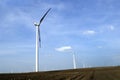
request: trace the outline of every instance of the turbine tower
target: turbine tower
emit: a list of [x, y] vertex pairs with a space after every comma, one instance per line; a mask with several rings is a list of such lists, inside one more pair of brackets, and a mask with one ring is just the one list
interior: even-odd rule
[[72, 55], [73, 55], [73, 68], [76, 69], [76, 59], [74, 51]]
[[35, 22], [34, 24], [36, 28], [36, 72], [40, 71], [39, 70], [39, 47], [41, 47], [41, 43], [40, 30], [40, 25], [45, 17], [51, 9], [50, 7], [48, 10], [40, 20], [39, 23], [37, 23]]

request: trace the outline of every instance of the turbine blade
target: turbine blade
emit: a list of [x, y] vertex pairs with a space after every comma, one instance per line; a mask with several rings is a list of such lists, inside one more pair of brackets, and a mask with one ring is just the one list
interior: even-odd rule
[[38, 30], [39, 38], [39, 43], [41, 49], [41, 38], [40, 31], [40, 27]]
[[50, 7], [48, 10], [40, 20], [39, 25], [40, 25], [45, 17], [51, 9]]

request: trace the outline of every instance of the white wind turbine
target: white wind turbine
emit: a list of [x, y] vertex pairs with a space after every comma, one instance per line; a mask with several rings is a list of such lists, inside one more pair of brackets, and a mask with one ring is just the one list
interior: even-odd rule
[[73, 68], [76, 69], [76, 59], [74, 51], [72, 54], [73, 56]]
[[73, 69], [76, 69], [77, 68], [76, 63], [76, 59], [74, 51], [72, 51], [72, 47], [70, 46], [62, 46], [64, 47], [56, 48], [56, 50], [61, 52], [68, 51], [71, 53], [72, 53], [72, 60], [73, 62], [72, 61], [73, 65]]
[[39, 47], [41, 47], [41, 43], [40, 30], [40, 25], [45, 17], [51, 9], [52, 8], [48, 9], [48, 10], [40, 20], [39, 23], [34, 22], [35, 28], [36, 26], [36, 72], [40, 71], [39, 70]]

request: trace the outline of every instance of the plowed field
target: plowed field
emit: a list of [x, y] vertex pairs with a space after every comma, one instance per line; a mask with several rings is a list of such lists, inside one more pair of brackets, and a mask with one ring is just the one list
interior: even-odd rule
[[36, 73], [37, 72], [25, 73], [10, 73], [10, 74], [8, 73], [4, 74], [0, 74], [0, 80], [120, 80], [120, 67], [103, 67], [99, 68], [88, 68], [82, 69], [66, 70], [53, 71], [43, 72], [38, 72]]

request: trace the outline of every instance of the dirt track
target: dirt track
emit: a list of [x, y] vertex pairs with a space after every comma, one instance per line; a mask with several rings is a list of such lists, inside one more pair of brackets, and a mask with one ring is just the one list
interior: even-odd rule
[[120, 80], [120, 67], [107, 67], [105, 68], [91, 68], [83, 69], [69, 70], [53, 71], [46, 72], [30, 73], [24, 73], [8, 74], [0, 74], [0, 80]]

